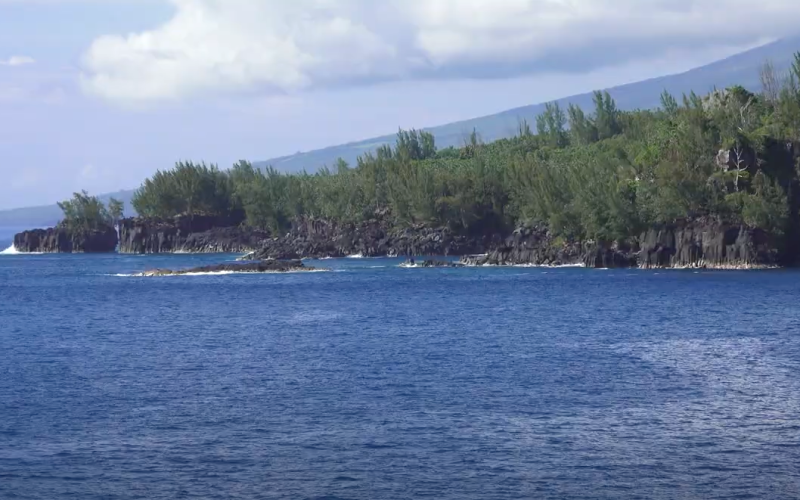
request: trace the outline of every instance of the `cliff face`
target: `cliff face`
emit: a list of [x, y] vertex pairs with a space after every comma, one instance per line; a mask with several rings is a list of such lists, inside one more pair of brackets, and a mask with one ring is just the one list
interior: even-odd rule
[[564, 242], [552, 236], [545, 226], [531, 226], [518, 228], [500, 243], [493, 245], [490, 251], [484, 255], [475, 255], [464, 257], [461, 261], [468, 265], [530, 265], [553, 266], [572, 265], [580, 263], [583, 251], [581, 244]]
[[447, 228], [435, 228], [419, 225], [407, 228], [394, 227], [386, 218], [378, 216], [374, 219], [358, 224], [343, 224], [327, 220], [311, 218], [303, 218], [295, 221], [290, 232], [284, 236], [266, 241], [260, 249], [246, 258], [255, 260], [268, 259], [342, 257], [360, 255], [365, 257], [384, 256], [462, 255], [481, 251], [486, 245], [482, 238], [477, 239], [455, 234]]
[[645, 232], [628, 247], [589, 242], [584, 244], [568, 243], [552, 238], [545, 228], [520, 228], [502, 244], [483, 256], [472, 256], [461, 260], [468, 265], [580, 265], [593, 268], [623, 268], [630, 267], [653, 268], [756, 268], [773, 267], [792, 260], [781, 254], [780, 240], [759, 229], [727, 225], [712, 221], [697, 221], [679, 225], [672, 225], [653, 228]]
[[72, 230], [67, 227], [59, 227], [26, 231], [16, 235], [14, 239], [14, 245], [17, 251], [25, 253], [110, 253], [115, 251], [118, 242], [117, 233], [113, 227], [109, 226], [96, 230]]
[[485, 255], [467, 256], [461, 259], [463, 264], [474, 266], [497, 266], [520, 265], [549, 266], [582, 266], [596, 268], [635, 267], [637, 257], [628, 249], [623, 249], [608, 245], [601, 245], [591, 242], [569, 242], [552, 236], [545, 226], [529, 226], [520, 228]]
[[120, 221], [120, 253], [137, 254], [176, 253], [240, 253], [249, 252], [261, 247], [271, 237], [268, 233], [241, 227], [241, 218], [235, 218], [200, 216], [182, 216], [172, 219], [137, 218]]
[[697, 222], [682, 226], [667, 226], [651, 229], [640, 236], [639, 266], [644, 268], [681, 267], [738, 268], [773, 267], [789, 260], [787, 256], [781, 254], [780, 241], [761, 230], [748, 228], [741, 226], [729, 226], [712, 222], [708, 223]]

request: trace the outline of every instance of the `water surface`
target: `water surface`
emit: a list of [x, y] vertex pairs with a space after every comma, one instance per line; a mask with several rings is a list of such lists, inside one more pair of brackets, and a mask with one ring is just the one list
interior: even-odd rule
[[334, 269], [326, 273], [138, 278], [128, 276], [152, 267], [182, 267], [218, 262], [235, 256], [5, 256], [0, 264], [0, 498], [126, 499], [131, 498], [441, 498], [450, 499], [577, 498], [790, 498], [800, 497], [800, 274], [791, 271], [719, 272], [509, 268], [465, 269], [399, 269], [397, 259], [344, 259], [312, 263]]

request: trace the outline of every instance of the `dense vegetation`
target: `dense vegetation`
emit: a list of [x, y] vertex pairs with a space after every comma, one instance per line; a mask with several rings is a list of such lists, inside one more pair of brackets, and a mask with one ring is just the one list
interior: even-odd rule
[[484, 144], [476, 132], [465, 138], [463, 147], [437, 150], [432, 135], [423, 131], [399, 131], [395, 147], [384, 147], [363, 156], [352, 166], [342, 162], [313, 174], [283, 174], [271, 168], [261, 171], [242, 161], [225, 172], [213, 166], [183, 162], [170, 171], [159, 171], [138, 190], [133, 200], [134, 209], [143, 216], [170, 217], [182, 214], [244, 215], [247, 225], [285, 232], [295, 217], [306, 215], [345, 221], [365, 220], [379, 211], [390, 214], [398, 224], [424, 223], [448, 226], [463, 232], [507, 229], [526, 222], [544, 223], [562, 237], [611, 241], [625, 239], [654, 224], [711, 216], [727, 222], [762, 228], [775, 234], [784, 234], [796, 218], [795, 195], [797, 184], [796, 146], [800, 152], [800, 53], [788, 75], [781, 78], [769, 64], [762, 69], [763, 92], [755, 94], [737, 86], [701, 97], [693, 94], [677, 99], [665, 92], [660, 109], [621, 112], [607, 93], [596, 92], [591, 113], [574, 106], [565, 109], [549, 104], [534, 126], [520, 122], [518, 137]]
[[107, 208], [97, 197], [89, 195], [85, 190], [80, 193], [74, 193], [72, 199], [57, 203], [64, 214], [61, 225], [73, 230], [97, 230], [117, 223], [123, 216], [124, 204], [118, 200], [111, 198]]

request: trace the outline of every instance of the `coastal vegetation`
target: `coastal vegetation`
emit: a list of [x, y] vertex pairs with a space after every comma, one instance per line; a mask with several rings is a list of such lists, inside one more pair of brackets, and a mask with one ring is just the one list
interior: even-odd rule
[[89, 195], [85, 190], [79, 193], [74, 193], [72, 198], [58, 203], [59, 208], [63, 211], [63, 218], [60, 225], [69, 229], [77, 231], [87, 231], [98, 230], [117, 223], [124, 217], [124, 205], [121, 201], [111, 198], [107, 207], [98, 197]]
[[[741, 87], [716, 90], [705, 96], [662, 94], [660, 108], [652, 110], [620, 111], [607, 92], [595, 92], [593, 110], [549, 104], [534, 125], [520, 122], [517, 137], [485, 144], [476, 131], [465, 137], [462, 147], [437, 150], [433, 136], [426, 131], [400, 130], [394, 147], [385, 146], [360, 157], [354, 166], [343, 161], [314, 173], [284, 174], [272, 168], [261, 170], [243, 161], [224, 171], [213, 165], [183, 162], [146, 180], [133, 198], [132, 205], [141, 216], [168, 218], [180, 215], [240, 215], [249, 227], [285, 233], [298, 217], [308, 216], [343, 222], [367, 221], [378, 212], [388, 214], [398, 226], [421, 224], [451, 228], [455, 233], [470, 234], [504, 231], [525, 223], [544, 223], [554, 235], [570, 240], [623, 241], [654, 225], [710, 217], [732, 224], [742, 224], [780, 236], [793, 231], [797, 222], [798, 156], [800, 140], [800, 54], [786, 76], [779, 75], [769, 64], [762, 71], [763, 90], [755, 94]], [[66, 205], [67, 219], [84, 221]], [[85, 204], [92, 214], [106, 217], [89, 203]]]

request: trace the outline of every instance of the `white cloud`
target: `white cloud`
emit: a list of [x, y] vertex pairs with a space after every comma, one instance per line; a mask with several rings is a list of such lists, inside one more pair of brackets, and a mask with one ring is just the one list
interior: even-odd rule
[[723, 7], [718, 0], [381, 0], [170, 0], [176, 8], [173, 19], [152, 30], [125, 36], [108, 36], [97, 39], [85, 54], [83, 82], [86, 89], [108, 99], [130, 102], [178, 98], [198, 93], [256, 91], [283, 92], [394, 79], [444, 77], [492, 77], [566, 69], [583, 70], [643, 57], [657, 57], [672, 49], [744, 44], [793, 32], [800, 8], [797, 0], [763, 0], [756, 5], [748, 0], [727, 0]]
[[34, 64], [36, 62], [33, 58], [26, 56], [13, 56], [8, 59], [4, 60], [0, 59], [0, 66], [9, 66], [14, 67]]

